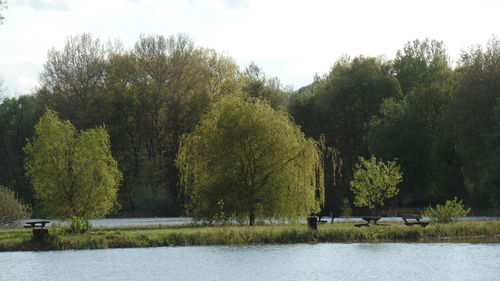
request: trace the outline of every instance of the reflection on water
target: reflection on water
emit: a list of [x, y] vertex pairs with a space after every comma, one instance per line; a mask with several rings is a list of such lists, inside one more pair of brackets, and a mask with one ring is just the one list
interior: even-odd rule
[[500, 280], [500, 244], [437, 243], [326, 243], [313, 245], [306, 244], [247, 246], [175, 247], [48, 252], [10, 252], [0, 253], [0, 281], [28, 280], [203, 280], [373, 280]]

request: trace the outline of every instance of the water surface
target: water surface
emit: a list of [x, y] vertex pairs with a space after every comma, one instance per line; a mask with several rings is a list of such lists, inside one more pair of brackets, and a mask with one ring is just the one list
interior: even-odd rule
[[[94, 219], [90, 220], [93, 226], [98, 227], [130, 226], [159, 225], [175, 225], [195, 223], [192, 218], [186, 217], [153, 217], [151, 218], [116, 218]], [[351, 218], [335, 218], [333, 222], [357, 222], [364, 221], [359, 217], [355, 217]], [[496, 220], [500, 219], [499, 217], [466, 217], [458, 219], [462, 220], [486, 220], [484, 219]], [[390, 221], [402, 221], [401, 217], [382, 217], [379, 222]], [[321, 219], [331, 223], [331, 217], [325, 216]], [[67, 224], [63, 221], [51, 220], [51, 222], [56, 222], [62, 224]], [[24, 222], [29, 220], [24, 220], [18, 223], [21, 225], [25, 223]], [[305, 223], [305, 218], [300, 222]], [[424, 221], [429, 219], [424, 217]], [[278, 223], [275, 220], [274, 223]], [[50, 223], [47, 225], [50, 226]]]
[[77, 281], [116, 280], [232, 280], [295, 280], [300, 281], [325, 280], [500, 280], [500, 244], [442, 243], [325, 243], [312, 245], [306, 244], [281, 245], [188, 247], [173, 247], [40, 252], [8, 252], [0, 253], [0, 280], [5, 281], [30, 280], [73, 280]]

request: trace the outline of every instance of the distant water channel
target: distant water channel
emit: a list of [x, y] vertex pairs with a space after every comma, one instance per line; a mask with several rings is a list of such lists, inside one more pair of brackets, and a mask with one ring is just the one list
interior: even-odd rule
[[120, 280], [172, 280], [216, 280], [220, 281], [231, 280], [295, 280], [299, 281], [326, 280], [490, 280], [500, 280], [500, 244], [442, 243], [326, 243], [313, 245], [307, 244], [281, 245], [186, 247], [173, 247], [37, 252], [0, 252], [0, 281], [32, 280], [73, 281]]
[[[126, 226], [132, 226], [155, 225], [176, 225], [193, 223], [192, 219], [188, 217], [158, 217], [154, 218], [116, 218], [94, 219], [91, 220], [92, 225], [96, 227], [103, 227]], [[348, 221], [357, 222], [363, 220], [359, 217], [348, 218], [335, 218], [334, 221], [337, 222], [343, 222]], [[500, 219], [499, 217], [466, 217], [461, 219], [474, 220], [494, 219], [496, 220]], [[380, 222], [387, 221], [402, 221], [401, 217], [382, 217]], [[332, 222], [330, 217], [322, 217], [322, 219], [328, 222]], [[56, 222], [60, 223], [65, 224], [65, 222], [51, 220], [51, 222]], [[20, 224], [24, 224], [24, 221], [21, 221]], [[302, 223], [305, 223], [305, 219], [303, 219]]]

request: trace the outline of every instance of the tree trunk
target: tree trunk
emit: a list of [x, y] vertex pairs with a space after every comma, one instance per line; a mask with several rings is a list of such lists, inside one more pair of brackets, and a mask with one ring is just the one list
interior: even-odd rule
[[252, 226], [254, 225], [255, 221], [255, 216], [254, 211], [252, 208], [249, 212], [249, 225]]

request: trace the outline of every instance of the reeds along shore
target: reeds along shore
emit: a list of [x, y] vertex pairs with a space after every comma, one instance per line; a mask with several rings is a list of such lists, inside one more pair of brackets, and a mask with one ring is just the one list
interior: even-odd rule
[[483, 221], [461, 221], [443, 224], [439, 223], [432, 223], [425, 228], [417, 226], [406, 226], [399, 222], [390, 222], [383, 225], [356, 228], [352, 222], [345, 222], [320, 225], [317, 231], [310, 230], [306, 225], [279, 225], [237, 226], [226, 225], [216, 226], [185, 225], [179, 226], [141, 226], [96, 228], [85, 234], [70, 235], [58, 233], [53, 229], [49, 229], [49, 237], [44, 241], [34, 241], [30, 231], [22, 228], [0, 228], [0, 251], [47, 250], [92, 249], [148, 247], [171, 246], [220, 245], [282, 244], [303, 243], [340, 242], [418, 242], [422, 241], [429, 242], [457, 241], [476, 242], [500, 242], [500, 220], [485, 220]]

